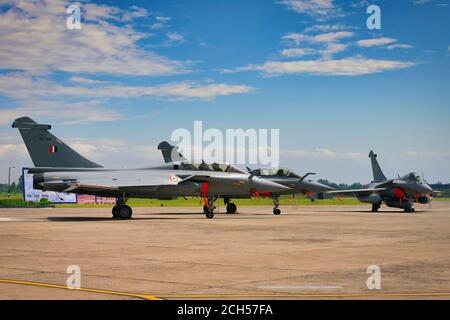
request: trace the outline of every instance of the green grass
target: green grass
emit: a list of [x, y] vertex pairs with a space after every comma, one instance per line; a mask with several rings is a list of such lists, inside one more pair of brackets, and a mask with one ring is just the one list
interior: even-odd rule
[[[193, 207], [200, 206], [200, 198], [187, 198], [187, 200], [180, 198], [173, 200], [165, 200], [132, 198], [126, 203], [132, 207], [158, 207], [162, 206], [169, 207]], [[345, 198], [341, 200], [331, 199], [311, 201], [305, 198], [294, 200], [288, 197], [280, 197], [280, 205], [351, 205], [360, 203], [357, 199], [351, 198]], [[234, 203], [239, 206], [272, 206], [273, 204], [271, 199], [233, 199]], [[113, 205], [100, 205], [88, 204], [84, 205], [74, 204], [55, 204], [56, 207], [70, 208], [75, 207], [110, 207]], [[219, 199], [215, 204], [223, 205], [223, 200]]]
[[2, 193], [0, 196], [0, 207], [47, 207], [51, 205], [46, 199], [42, 199], [41, 202], [37, 203], [33, 202], [25, 202], [22, 198], [22, 196], [14, 195], [10, 195], [9, 198], [7, 194], [3, 195]]
[[[187, 201], [183, 198], [179, 198], [175, 200], [162, 200], [152, 199], [130, 198], [127, 204], [133, 207], [157, 207], [161, 206], [172, 207], [193, 207], [200, 206], [200, 198], [187, 198]], [[353, 205], [362, 204], [356, 198], [346, 197], [339, 200], [335, 199], [315, 200], [313, 202], [303, 196], [299, 196], [295, 199], [293, 199], [289, 196], [282, 196], [280, 199], [280, 205], [288, 206], [299, 205], [309, 206], [326, 205]], [[16, 194], [9, 197], [5, 194], [0, 194], [0, 207], [34, 207], [45, 206], [45, 203], [39, 204], [23, 201], [21, 195]], [[239, 206], [272, 206], [272, 199], [255, 198], [250, 199], [233, 199], [234, 203]], [[54, 206], [58, 208], [84, 208], [107, 207], [112, 207], [112, 205], [78, 204], [55, 204]], [[433, 201], [450, 201], [450, 198], [434, 198]], [[223, 205], [223, 200], [219, 199], [215, 204]]]

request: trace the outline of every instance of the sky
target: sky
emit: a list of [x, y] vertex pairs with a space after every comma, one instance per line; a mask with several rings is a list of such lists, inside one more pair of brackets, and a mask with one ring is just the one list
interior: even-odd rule
[[[300, 174], [316, 172], [316, 177], [336, 182], [371, 182], [371, 172], [368, 154], [371, 149], [375, 151], [386, 176], [393, 177], [413, 170], [424, 175], [428, 182], [450, 182], [450, 0], [347, 1], [325, 0], [248, 0], [209, 1], [205, 0], [117, 1], [70, 1], [62, 0], [18, 1], [0, 0], [0, 182], [7, 182], [8, 167], [13, 166], [12, 177], [16, 180], [22, 166], [33, 166], [17, 130], [10, 128], [14, 118], [27, 115], [38, 122], [53, 124], [52, 132], [88, 158], [107, 167], [127, 168], [161, 164], [162, 158], [155, 148], [160, 141], [169, 140], [173, 131], [179, 128], [193, 129], [194, 121], [201, 120], [204, 128], [280, 129], [280, 164]], [[81, 29], [68, 29], [66, 9], [73, 3], [81, 8]], [[381, 29], [368, 29], [366, 22], [370, 15], [366, 11], [370, 3], [379, 6], [381, 14]]]

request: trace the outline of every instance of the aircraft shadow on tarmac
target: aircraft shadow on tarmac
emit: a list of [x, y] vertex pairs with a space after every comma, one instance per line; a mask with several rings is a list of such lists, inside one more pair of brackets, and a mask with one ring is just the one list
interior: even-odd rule
[[426, 213], [426, 211], [417, 211], [417, 210], [413, 213], [406, 213], [402, 211], [398, 210], [379, 211], [375, 213], [374, 212], [361, 210], [355, 211], [344, 210], [339, 212], [358, 213], [365, 213], [373, 215], [381, 215], [384, 213], [395, 213], [407, 215], [412, 215]]
[[[140, 217], [134, 217], [128, 220], [169, 220], [187, 220], [189, 219], [204, 220], [204, 214], [200, 213], [173, 212], [173, 213], [168, 212], [166, 213], [142, 213]], [[117, 221], [109, 217], [85, 217], [55, 216], [53, 217], [47, 217], [47, 221], [58, 222], [84, 222], [107, 221]], [[272, 215], [262, 214], [253, 214], [244, 216], [239, 214], [232, 215], [223, 213], [223, 214], [218, 213], [218, 217], [246, 219], [252, 219], [253, 216], [266, 216], [269, 220], [269, 218], [273, 218]], [[127, 221], [126, 219], [121, 221]]]
[[[130, 219], [126, 220], [115, 220], [109, 217], [47, 217], [48, 222], [49, 221], [56, 222], [86, 222], [105, 221], [109, 221], [113, 222], [118, 221], [127, 221], [148, 220], [166, 220], [171, 219], [173, 220], [182, 219], [184, 218], [174, 217], [154, 217], [156, 218], [148, 217], [134, 217]], [[193, 219], [204, 219], [203, 215], [202, 217], [196, 217]]]

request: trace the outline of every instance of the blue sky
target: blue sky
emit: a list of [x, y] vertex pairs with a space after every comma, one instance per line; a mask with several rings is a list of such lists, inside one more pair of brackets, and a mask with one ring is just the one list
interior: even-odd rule
[[[193, 120], [202, 120], [205, 128], [280, 128], [281, 164], [301, 173], [315, 171], [318, 177], [340, 182], [367, 182], [371, 179], [368, 155], [369, 149], [375, 149], [387, 176], [392, 176], [412, 170], [423, 172], [428, 181], [450, 182], [450, 130], [448, 123], [450, 112], [450, 5], [447, 0], [429, 0], [372, 1], [381, 8], [381, 30], [369, 30], [366, 26], [368, 1], [301, 0], [267, 1], [122, 1], [76, 2], [57, 0], [32, 3], [25, 1], [2, 1], [0, 8], [0, 180], [5, 182], [8, 166], [31, 165], [30, 160], [17, 133], [9, 127], [14, 118], [25, 115], [54, 125], [53, 132], [90, 158], [106, 166], [123, 167], [158, 164], [161, 160], [155, 146], [178, 128], [193, 129]], [[65, 8], [74, 3], [81, 5], [81, 30], [67, 30]]]

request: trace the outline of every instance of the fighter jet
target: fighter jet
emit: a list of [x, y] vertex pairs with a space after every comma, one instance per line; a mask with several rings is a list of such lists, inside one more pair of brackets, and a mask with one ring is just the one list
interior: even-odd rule
[[154, 167], [131, 169], [106, 169], [82, 156], [49, 132], [51, 125], [37, 123], [28, 117], [20, 117], [13, 122], [12, 127], [19, 129], [21, 135], [27, 148], [35, 167], [29, 169], [29, 173], [33, 174], [33, 188], [43, 190], [81, 194], [87, 194], [105, 197], [116, 197], [116, 204], [112, 210], [113, 218], [122, 219], [129, 219], [132, 215], [132, 209], [125, 203], [130, 197], [139, 198], [154, 198], [165, 199], [174, 197], [197, 196], [203, 198], [205, 205], [205, 213], [207, 218], [214, 218], [214, 202], [221, 195], [232, 195], [239, 196], [262, 192], [283, 192], [287, 187], [254, 176], [231, 167], [228, 171], [190, 170], [189, 168], [165, 170]]
[[359, 201], [372, 204], [372, 212], [377, 212], [383, 203], [389, 207], [401, 208], [406, 212], [414, 212], [413, 204], [416, 203], [426, 204], [430, 202], [432, 198], [433, 192], [432, 188], [428, 185], [424, 179], [414, 172], [409, 173], [404, 176], [393, 179], [387, 179], [382, 171], [377, 159], [377, 155], [371, 150], [368, 156], [371, 160], [373, 175], [373, 180], [365, 189], [343, 190], [338, 190], [327, 192], [330, 193], [347, 194], [345, 193], [355, 194]]
[[279, 196], [289, 194], [303, 194], [310, 195], [316, 193], [322, 193], [333, 190], [335, 188], [310, 180], [305, 180], [309, 175], [313, 175], [316, 173], [309, 172], [302, 176], [300, 176], [286, 168], [263, 168], [251, 170], [250, 168], [247, 168], [249, 173], [261, 178], [289, 187], [289, 189], [287, 190], [271, 194], [271, 196], [274, 206], [273, 213], [277, 215], [281, 213], [279, 206]]
[[[271, 197], [274, 205], [273, 214], [278, 215], [282, 212], [279, 208], [279, 196], [286, 194], [307, 194], [323, 192], [333, 190], [331, 187], [309, 180], [305, 180], [306, 177], [316, 173], [308, 173], [303, 176], [300, 176], [284, 168], [276, 169], [271, 168], [267, 169], [257, 169], [253, 170], [247, 168], [248, 172], [253, 176], [288, 187], [287, 189], [283, 191], [260, 193], [254, 193], [253, 196]], [[158, 145], [158, 149], [161, 150], [164, 160], [167, 164], [166, 168], [190, 168], [200, 170], [227, 171], [231, 166], [225, 164], [214, 163], [210, 165], [204, 162], [197, 164], [190, 163], [177, 149], [165, 140]], [[238, 197], [227, 195], [223, 195], [222, 197], [226, 206], [227, 213], [234, 214], [237, 210], [237, 206], [230, 199]], [[245, 198], [249, 198], [253, 195], [248, 194]]]

